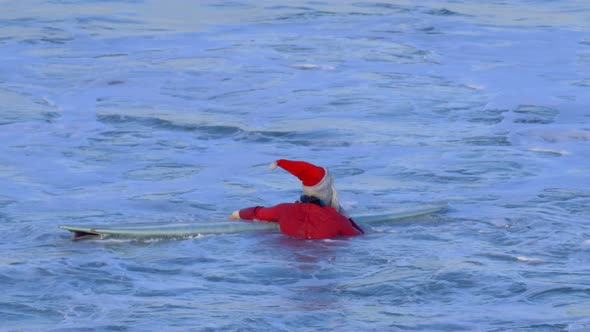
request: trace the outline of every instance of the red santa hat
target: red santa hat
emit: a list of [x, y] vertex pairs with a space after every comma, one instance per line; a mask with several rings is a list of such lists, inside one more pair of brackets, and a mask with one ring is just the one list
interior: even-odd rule
[[302, 182], [303, 186], [310, 187], [316, 186], [318, 184], [323, 180], [326, 174], [326, 170], [323, 168], [304, 161], [295, 161], [283, 159], [279, 159], [268, 166], [272, 170], [276, 169], [277, 166], [281, 167], [295, 176]]
[[279, 159], [268, 166], [272, 171], [279, 166], [294, 175], [302, 182], [304, 195], [313, 196], [322, 200], [339, 212], [344, 215], [347, 215], [339, 203], [338, 196], [333, 184], [334, 181], [332, 176], [326, 168], [320, 167], [304, 161], [295, 161], [283, 159]]

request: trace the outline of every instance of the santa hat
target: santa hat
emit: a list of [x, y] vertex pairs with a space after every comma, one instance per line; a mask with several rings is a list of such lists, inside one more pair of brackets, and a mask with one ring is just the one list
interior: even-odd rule
[[327, 169], [304, 161], [296, 161], [283, 159], [279, 159], [268, 166], [272, 170], [280, 167], [297, 177], [302, 182], [303, 188], [303, 193], [307, 195], [316, 197], [322, 200], [342, 214], [345, 214], [338, 200], [338, 196], [333, 184], [333, 178]]
[[284, 169], [298, 178], [302, 182], [303, 186], [311, 187], [315, 186], [321, 182], [324, 178], [327, 173], [325, 169], [304, 161], [295, 161], [283, 159], [280, 159], [270, 164], [269, 168], [272, 170], [276, 169], [278, 166]]

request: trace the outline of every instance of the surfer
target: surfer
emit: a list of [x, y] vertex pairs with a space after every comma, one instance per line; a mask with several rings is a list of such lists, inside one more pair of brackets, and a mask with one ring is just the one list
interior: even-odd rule
[[340, 206], [337, 193], [334, 187], [333, 177], [326, 168], [320, 167], [307, 162], [279, 159], [269, 166], [271, 170], [281, 167], [295, 176], [302, 181], [303, 191], [298, 202], [292, 203], [284, 203], [269, 207], [255, 206], [234, 211], [227, 219], [234, 220], [252, 220], [274, 222], [278, 222], [282, 233], [298, 238], [313, 239], [322, 239], [343, 236], [354, 236], [364, 234], [363, 230], [355, 223], [353, 219], [348, 217], [344, 209]]

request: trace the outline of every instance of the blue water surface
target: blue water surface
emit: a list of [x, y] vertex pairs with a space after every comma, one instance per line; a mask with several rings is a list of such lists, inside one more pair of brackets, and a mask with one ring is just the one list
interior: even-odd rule
[[[0, 326], [6, 331], [590, 331], [590, 4], [587, 0], [443, 1], [212, 1], [107, 1], [27, 0], [0, 2]], [[296, 201], [301, 186], [297, 179], [282, 170], [268, 171], [267, 164], [278, 158], [306, 160], [331, 168], [343, 206], [354, 216], [448, 201], [448, 212], [369, 227], [363, 237], [317, 241], [295, 240], [279, 233], [263, 231], [160, 240], [73, 241], [57, 225], [72, 224], [84, 226], [159, 225], [221, 221], [236, 208]]]

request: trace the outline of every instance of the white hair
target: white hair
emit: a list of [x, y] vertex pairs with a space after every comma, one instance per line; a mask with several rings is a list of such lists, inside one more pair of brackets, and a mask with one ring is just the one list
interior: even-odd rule
[[319, 183], [314, 186], [303, 186], [303, 194], [316, 197], [332, 207], [338, 212], [344, 216], [348, 217], [346, 213], [339, 203], [338, 194], [334, 186], [334, 179], [331, 173], [324, 167], [325, 172], [325, 176]]

